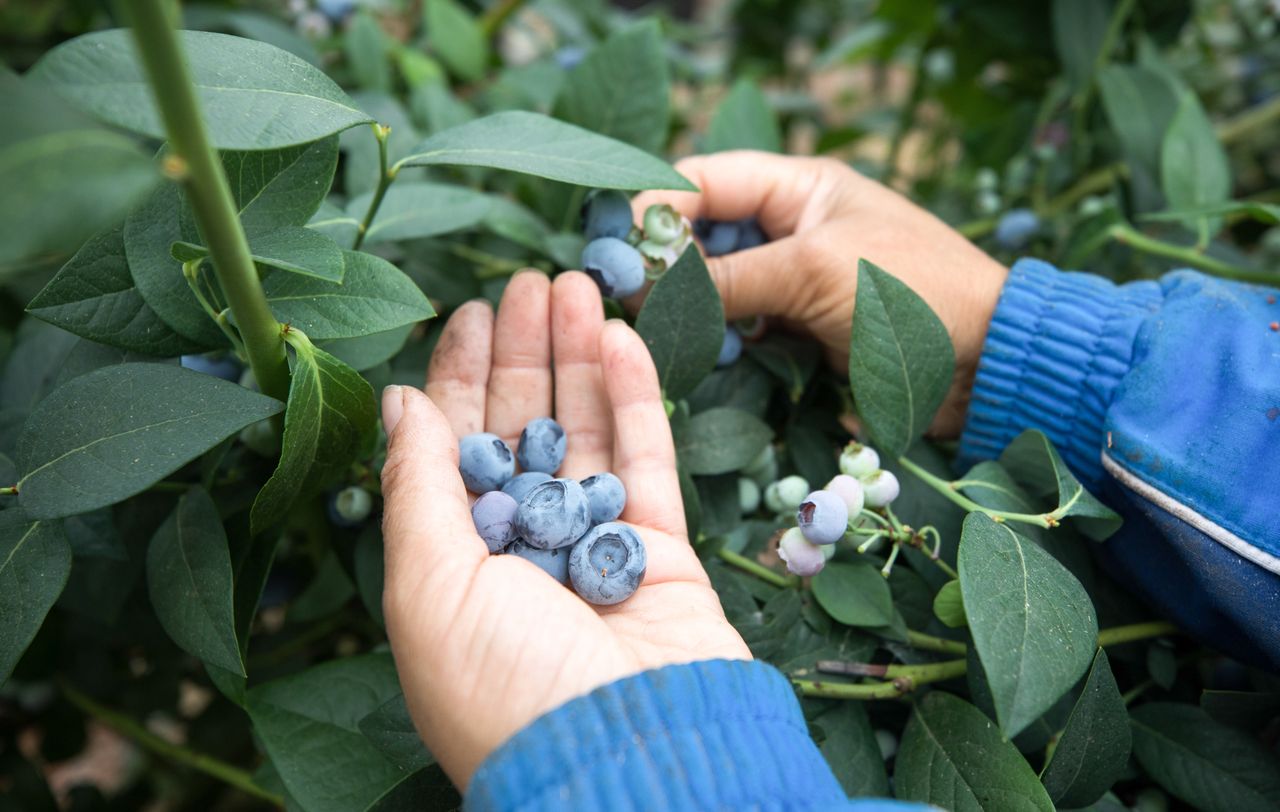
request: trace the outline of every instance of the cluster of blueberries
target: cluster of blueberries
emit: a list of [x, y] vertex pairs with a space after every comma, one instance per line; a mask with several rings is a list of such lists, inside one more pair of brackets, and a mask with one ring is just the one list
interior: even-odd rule
[[[600, 473], [580, 481], [554, 477], [563, 462], [567, 447], [566, 433], [554, 419], [545, 417], [533, 419], [522, 431], [515, 454], [502, 439], [491, 433], [473, 433], [461, 439], [459, 471], [467, 488], [478, 496], [471, 509], [474, 526], [492, 554], [510, 554], [530, 561], [594, 605], [612, 605], [628, 599], [640, 585], [648, 564], [643, 540], [630, 526], [616, 521], [625, 507], [626, 495], [622, 481], [612, 473]], [[515, 474], [517, 462], [523, 473]]]

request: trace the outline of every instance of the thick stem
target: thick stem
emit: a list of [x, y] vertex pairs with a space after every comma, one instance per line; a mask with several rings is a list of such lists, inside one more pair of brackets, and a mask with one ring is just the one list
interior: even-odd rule
[[726, 562], [767, 582], [783, 588], [794, 586], [797, 582], [794, 577], [782, 575], [746, 557], [722, 547], [718, 552], [718, 556]]
[[165, 0], [137, 0], [128, 5], [135, 40], [174, 154], [181, 159], [185, 187], [201, 231], [206, 239], [217, 278], [228, 301], [245, 344], [250, 365], [263, 393], [282, 401], [288, 399], [289, 371], [278, 323], [270, 311], [221, 164], [208, 139], [189, 70]]
[[1111, 227], [1109, 234], [1114, 240], [1142, 252], [1175, 260], [1223, 278], [1252, 283], [1275, 285], [1280, 282], [1280, 274], [1243, 268], [1236, 266], [1200, 252], [1194, 247], [1176, 245], [1147, 236], [1126, 223], [1120, 222]]
[[962, 642], [945, 639], [913, 630], [908, 630], [908, 641], [913, 647], [926, 650], [963, 656], [966, 652], [966, 645]]
[[375, 123], [371, 125], [378, 145], [380, 174], [379, 181], [364, 217], [359, 225], [357, 235], [352, 250], [359, 250], [386, 194], [387, 190], [396, 177], [398, 170], [398, 165], [388, 167], [387, 143], [390, 127]]
[[952, 482], [940, 478], [903, 456], [898, 458], [900, 464], [958, 506], [969, 511], [982, 513], [999, 522], [1018, 522], [1048, 528], [1056, 526], [1056, 520], [1051, 520], [1047, 514], [1029, 514], [1000, 511], [987, 508], [966, 497], [957, 490]]
[[887, 666], [886, 674], [891, 681], [859, 684], [825, 682], [814, 680], [793, 680], [793, 684], [806, 696], [840, 699], [851, 699], [860, 700], [897, 698], [909, 693], [920, 685], [948, 680], [964, 675], [967, 669], [966, 659], [916, 666]]
[[64, 696], [81, 711], [105, 724], [142, 747], [162, 757], [197, 770], [217, 779], [249, 795], [283, 807], [284, 799], [260, 787], [254, 782], [250, 773], [212, 756], [170, 742], [152, 733], [135, 720], [98, 702], [60, 679], [59, 684]]
[[18, 495], [18, 485], [1, 487], [0, 488], [0, 495]]

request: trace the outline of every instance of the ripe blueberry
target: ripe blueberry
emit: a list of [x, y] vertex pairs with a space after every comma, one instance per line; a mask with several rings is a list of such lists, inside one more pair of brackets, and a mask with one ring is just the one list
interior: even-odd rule
[[500, 490], [509, 495], [518, 503], [523, 500], [524, 496], [535, 486], [552, 479], [552, 475], [539, 471], [527, 471], [511, 478]]
[[316, 0], [316, 6], [318, 10], [335, 23], [343, 21], [356, 8], [356, 0]]
[[695, 224], [695, 231], [700, 237], [705, 255], [709, 257], [716, 257], [734, 252], [737, 248], [741, 230], [739, 222], [733, 221], [701, 221], [701, 228]]
[[754, 480], [742, 476], [738, 481], [739, 504], [741, 513], [745, 515], [756, 512], [760, 506], [761, 496], [760, 488]]
[[830, 491], [821, 490], [810, 493], [797, 509], [797, 525], [807, 539], [816, 544], [833, 544], [840, 540], [847, 528], [849, 515], [847, 507], [842, 497]]
[[569, 574], [573, 588], [584, 600], [597, 605], [611, 605], [626, 600], [636, 591], [642, 580], [647, 567], [647, 557], [643, 541], [631, 527], [617, 522], [608, 522], [595, 527], [573, 546], [569, 559]]
[[511, 496], [501, 491], [491, 491], [480, 496], [472, 506], [471, 513], [476, 531], [486, 543], [491, 554], [501, 552], [514, 538], [513, 523], [518, 504]]
[[554, 57], [556, 62], [560, 68], [567, 71], [572, 69], [578, 65], [586, 56], [586, 51], [583, 47], [576, 45], [566, 45], [556, 51]]
[[797, 475], [791, 475], [769, 485], [765, 490], [764, 497], [766, 508], [777, 514], [784, 514], [797, 510], [810, 490], [809, 484], [804, 478]]
[[334, 526], [344, 528], [352, 528], [359, 527], [370, 515], [372, 508], [372, 498], [368, 491], [358, 486], [350, 486], [334, 494], [329, 503], [328, 510], [330, 521]]
[[734, 251], [744, 251], [767, 243], [768, 239], [755, 218], [748, 218], [740, 222], [739, 236]]
[[499, 489], [514, 475], [515, 458], [508, 446], [493, 433], [475, 433], [462, 438], [460, 442], [460, 472], [467, 488], [476, 494], [480, 494]]
[[592, 525], [615, 521], [622, 513], [626, 500], [626, 492], [622, 481], [614, 474], [606, 472], [583, 479], [580, 484], [587, 496], [590, 508]]
[[607, 236], [592, 240], [584, 249], [581, 258], [582, 269], [597, 283], [605, 297], [623, 298], [637, 292], [643, 287], [645, 276], [644, 258], [637, 249], [621, 239]]
[[784, 533], [779, 542], [778, 551], [779, 556], [786, 564], [789, 572], [802, 577], [810, 577], [821, 571], [825, 565], [826, 555], [821, 547], [810, 542], [798, 528], [790, 528]]
[[180, 365], [191, 370], [234, 382], [239, 381], [241, 374], [241, 365], [231, 357], [212, 357], [204, 355], [183, 355], [180, 360]]
[[857, 478], [871, 473], [879, 468], [880, 460], [878, 453], [871, 447], [855, 442], [848, 443], [841, 455], [839, 461], [839, 466], [841, 473]]
[[723, 341], [716, 364], [717, 368], [727, 367], [737, 361], [741, 354], [743, 345], [741, 334], [733, 325], [726, 325]]
[[541, 472], [553, 474], [558, 470], [565, 457], [567, 442], [564, 430], [554, 419], [547, 417], [539, 417], [529, 422], [522, 431], [517, 448], [517, 459], [522, 469], [527, 472]]
[[589, 242], [602, 237], [612, 237], [624, 241], [630, 232], [633, 224], [630, 202], [626, 195], [616, 190], [598, 190], [587, 199], [582, 209], [583, 229], [584, 235]]
[[515, 524], [517, 534], [531, 546], [546, 550], [567, 546], [582, 537], [590, 527], [590, 508], [586, 493], [578, 482], [570, 479], [551, 479], [532, 488], [520, 503], [516, 513]]
[[1024, 247], [1036, 234], [1040, 225], [1039, 217], [1031, 210], [1023, 208], [1010, 210], [1003, 215], [997, 223], [994, 235], [996, 242], [1003, 248], [1014, 250]]
[[568, 571], [570, 552], [570, 548], [563, 548], [548, 550], [543, 550], [530, 546], [521, 539], [517, 539], [505, 550], [506, 554], [513, 555], [526, 560], [534, 564], [561, 583], [567, 586], [569, 582], [569, 575]]
[[861, 483], [854, 477], [844, 474], [840, 474], [835, 477], [826, 485], [825, 490], [835, 493], [845, 502], [850, 519], [859, 515], [864, 506], [864, 495]]
[[886, 507], [900, 494], [900, 485], [895, 475], [889, 471], [879, 470], [860, 478], [864, 494], [866, 506], [873, 508]]

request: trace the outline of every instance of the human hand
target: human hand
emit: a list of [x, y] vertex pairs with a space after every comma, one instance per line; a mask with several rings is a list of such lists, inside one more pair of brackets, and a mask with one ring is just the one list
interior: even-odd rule
[[[383, 474], [386, 582], [383, 600], [388, 632], [409, 711], [427, 746], [459, 789], [465, 789], [475, 769], [491, 751], [540, 715], [597, 687], [651, 668], [712, 658], [751, 659], [750, 651], [728, 621], [687, 536], [671, 435], [652, 361], [640, 337], [622, 322], [605, 322], [598, 287], [582, 273], [561, 274], [552, 285], [543, 274], [526, 272], [512, 278], [495, 317], [486, 302], [470, 302], [453, 313], [433, 354], [425, 394], [410, 387], [388, 387], [382, 398], [389, 450]], [[613, 606], [593, 607], [532, 564], [516, 556], [491, 555], [473, 527], [465, 488], [458, 472], [458, 437], [481, 430], [495, 432], [513, 447], [528, 420], [553, 414], [567, 432], [568, 448], [561, 475], [579, 479], [607, 470], [620, 476], [629, 496], [622, 520], [637, 528], [646, 545], [648, 569], [641, 587], [630, 599]]]
[[754, 151], [739, 151], [687, 158], [675, 167], [701, 189], [701, 193], [647, 192], [632, 201], [638, 222], [648, 205], [665, 201], [691, 219], [735, 220], [755, 216], [772, 241], [756, 248], [707, 260], [709, 269], [722, 297], [729, 320], [757, 315], [777, 316], [820, 340], [836, 368], [845, 368], [856, 289], [858, 259], [867, 259], [903, 281], [927, 302], [945, 325], [956, 350], [957, 368], [952, 388], [931, 429], [938, 436], [955, 436], [961, 430], [984, 340], [1007, 270], [946, 224], [895, 191], [861, 175], [842, 162], [826, 158], [788, 157]]

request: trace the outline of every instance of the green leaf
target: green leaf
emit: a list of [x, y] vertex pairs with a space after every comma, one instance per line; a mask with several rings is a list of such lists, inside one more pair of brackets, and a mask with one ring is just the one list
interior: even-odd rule
[[304, 334], [292, 329], [284, 336], [295, 352], [280, 462], [276, 470], [255, 499], [251, 515], [253, 532], [261, 532], [280, 520], [297, 500], [308, 496], [333, 483], [361, 456], [370, 453], [376, 440], [377, 411], [372, 388], [357, 372], [328, 353], [313, 346]]
[[692, 184], [663, 161], [629, 145], [536, 113], [507, 110], [439, 132], [425, 139], [400, 163], [413, 166], [444, 165], [484, 166], [518, 172], [583, 186], [627, 190], [658, 189], [697, 190]]
[[964, 606], [961, 588], [958, 580], [951, 580], [946, 582], [933, 598], [933, 614], [945, 625], [950, 628], [961, 628], [968, 625], [968, 621]]
[[436, 54], [451, 72], [467, 82], [476, 82], [483, 78], [489, 59], [488, 38], [474, 17], [462, 6], [453, 0], [427, 0], [424, 10], [427, 42], [432, 52]]
[[819, 748], [848, 797], [883, 797], [890, 794], [883, 758], [875, 735], [862, 704], [857, 702], [842, 702], [813, 720], [826, 734]]
[[951, 386], [956, 358], [945, 327], [924, 301], [905, 284], [868, 261], [859, 260], [856, 300], [850, 343], [849, 376], [858, 413], [877, 448], [886, 456], [896, 458], [926, 431]]
[[1172, 220], [1186, 222], [1192, 222], [1205, 218], [1238, 215], [1244, 215], [1265, 224], [1274, 225], [1280, 222], [1280, 205], [1249, 201], [1226, 201], [1192, 208], [1144, 215], [1139, 219], [1153, 221], [1165, 221]]
[[126, 258], [122, 228], [115, 228], [92, 237], [58, 272], [28, 305], [27, 310], [34, 316], [92, 341], [159, 357], [171, 357], [200, 351], [201, 347], [173, 330], [151, 309], [135, 286]]
[[384, 93], [392, 91], [392, 66], [390, 57], [391, 43], [374, 16], [367, 11], [361, 10], [351, 16], [343, 36], [343, 47], [349, 66], [357, 84], [364, 88]]
[[676, 433], [676, 448], [682, 465], [691, 475], [714, 475], [739, 470], [751, 462], [772, 438], [772, 430], [759, 419], [745, 412], [727, 407], [716, 407], [700, 413], [689, 419], [687, 427]]
[[659, 153], [667, 140], [670, 114], [670, 87], [664, 41], [658, 22], [652, 19], [638, 23], [616, 32], [600, 43], [576, 66], [570, 71], [557, 101], [556, 111], [558, 117], [596, 133], [623, 141], [651, 153]]
[[1159, 702], [1142, 705], [1131, 712], [1134, 754], [1145, 771], [1162, 787], [1195, 808], [1207, 812], [1262, 812], [1280, 807], [1280, 760], [1248, 733], [1216, 723], [1203, 709], [1192, 705]]
[[714, 369], [724, 338], [725, 331], [723, 305], [697, 246], [690, 246], [673, 266], [665, 272], [650, 289], [634, 325], [650, 350], [664, 394], [669, 399], [678, 399], [692, 391], [701, 380]]
[[1008, 527], [980, 513], [972, 513], [965, 519], [958, 560], [959, 580], [970, 631], [986, 674], [1001, 728], [1009, 738], [1016, 735], [1048, 709], [1073, 686], [1089, 666], [1097, 644], [1097, 622], [1091, 600], [1077, 579], [1052, 556]]
[[1219, 690], [1205, 690], [1201, 692], [1200, 705], [1212, 718], [1223, 724], [1256, 732], [1267, 725], [1275, 718], [1280, 716], [1280, 692], [1262, 692]]
[[[341, 283], [344, 271], [343, 251], [331, 238], [316, 230], [297, 226], [278, 229], [255, 238], [249, 243], [253, 261], [261, 266], [310, 276], [330, 282]], [[181, 262], [208, 257], [208, 248], [188, 242], [177, 242], [172, 247], [171, 254]]]
[[194, 30], [221, 31], [268, 43], [297, 55], [313, 65], [322, 66], [322, 60], [314, 44], [290, 24], [268, 13], [212, 6], [213, 5], [188, 5], [182, 9], [183, 21], [181, 28]]
[[336, 339], [318, 343], [319, 347], [358, 371], [368, 370], [391, 359], [402, 349], [416, 324], [409, 324], [386, 331], [347, 339]]
[[341, 246], [345, 248], [352, 246], [357, 235], [361, 219], [350, 216], [335, 204], [325, 200], [307, 224], [308, 227], [328, 236]]
[[896, 797], [901, 800], [925, 802], [956, 812], [1052, 812], [1054, 806], [1026, 760], [985, 715], [971, 705], [949, 694], [934, 690], [917, 704], [905, 730], [897, 758], [894, 778]]
[[[1219, 140], [1207, 113], [1193, 93], [1183, 92], [1176, 112], [1164, 137], [1160, 155], [1161, 183], [1168, 205], [1174, 209], [1189, 209], [1222, 203], [1230, 199], [1232, 187], [1231, 166], [1225, 149]], [[1222, 224], [1219, 218], [1205, 219], [1201, 226], [1207, 235], [1217, 231]]]
[[1124, 772], [1129, 759], [1131, 743], [1127, 709], [1109, 665], [1108, 657], [1102, 649], [1097, 649], [1092, 667], [1053, 752], [1052, 758], [1042, 774], [1042, 781], [1056, 805], [1065, 808], [1085, 807], [1099, 800]]
[[1053, 39], [1056, 50], [1068, 77], [1075, 88], [1084, 88], [1092, 82], [1095, 66], [1104, 41], [1109, 19], [1111, 15], [1111, 3], [1107, 0], [1052, 0]]
[[710, 153], [730, 150], [745, 149], [782, 152], [782, 137], [778, 121], [763, 93], [754, 82], [746, 78], [737, 80], [726, 97], [722, 100], [715, 110], [708, 130], [702, 142], [702, 151]]
[[1112, 129], [1117, 135], [1126, 154], [1154, 175], [1159, 169], [1163, 138], [1178, 107], [1178, 99], [1175, 89], [1164, 76], [1152, 69], [1128, 65], [1110, 65], [1102, 70], [1097, 77], [1101, 100]]
[[290, 795], [306, 812], [349, 812], [368, 809], [403, 782], [417, 775], [388, 760], [360, 730], [358, 723], [401, 692], [391, 655], [380, 653], [338, 659], [252, 689], [248, 695], [248, 709], [256, 733]]
[[194, 488], [182, 496], [173, 512], [155, 533], [148, 548], [146, 566], [150, 599], [160, 624], [179, 647], [206, 662], [242, 676], [245, 672], [237, 639], [233, 611], [233, 574], [227, 539], [216, 505], [204, 489]]
[[425, 767], [434, 761], [417, 732], [410, 716], [404, 696], [401, 692], [358, 721], [359, 729], [384, 757], [406, 770], [413, 771]]
[[[365, 244], [370, 245], [379, 242], [432, 237], [473, 227], [481, 223], [490, 212], [493, 200], [485, 194], [460, 186], [449, 184], [423, 182], [419, 183], [395, 183], [388, 189], [376, 215], [365, 235]], [[346, 206], [347, 216], [362, 222], [372, 200], [373, 192], [353, 198]]]
[[305, 226], [324, 200], [332, 184], [338, 161], [338, 137], [330, 137], [304, 145], [279, 149], [245, 152], [222, 152], [220, 156], [242, 224], [250, 237], [290, 226]]
[[262, 281], [267, 300], [277, 320], [298, 328], [310, 338], [317, 340], [360, 337], [383, 332], [431, 318], [436, 314], [426, 297], [412, 280], [388, 261], [369, 253], [344, 251], [345, 275], [341, 285], [293, 273], [272, 272]]
[[843, 624], [856, 627], [876, 628], [890, 625], [894, 619], [894, 609], [891, 591], [887, 581], [875, 566], [865, 563], [853, 563], [831, 562], [811, 580], [812, 594], [828, 615]]
[[92, 233], [118, 224], [130, 206], [143, 197], [160, 177], [146, 154], [131, 139], [105, 129], [62, 104], [36, 84], [0, 67], [0, 108], [5, 111], [6, 127], [0, 138], [0, 187], [11, 192], [0, 196], [0, 275], [9, 266], [50, 254], [65, 254]]
[[[322, 70], [298, 57], [266, 43], [217, 33], [179, 31], [210, 140], [218, 150], [267, 150], [311, 142], [370, 120]], [[49, 50], [31, 70], [30, 77], [48, 85], [69, 102], [115, 126], [162, 140], [166, 133], [129, 31], [117, 29], [86, 34]]]
[[81, 513], [123, 500], [153, 484], [248, 425], [280, 412], [284, 404], [229, 382], [172, 365], [131, 363], [106, 367], [76, 378], [54, 391], [29, 418], [18, 441], [17, 463], [24, 474], [19, 483], [21, 504], [32, 518], [45, 519]]
[[1046, 499], [1052, 507], [1050, 511], [1055, 519], [1074, 518], [1080, 531], [1094, 540], [1107, 539], [1122, 523], [1120, 516], [1091, 495], [1073, 475], [1047, 437], [1038, 430], [1028, 429], [1017, 436], [1006, 448], [999, 458], [999, 464], [1034, 497]]
[[0, 512], [0, 616], [5, 620], [0, 626], [0, 686], [6, 682], [21, 656], [40, 628], [47, 613], [61, 593], [67, 581], [72, 566], [72, 551], [59, 523], [31, 520], [21, 510], [12, 508]]

